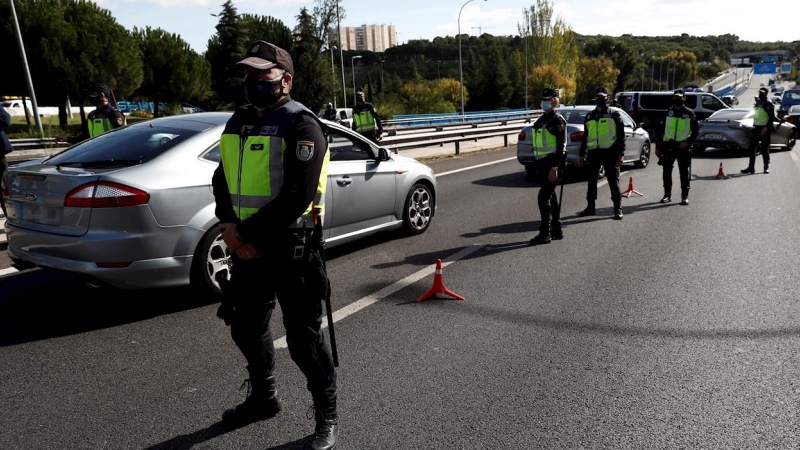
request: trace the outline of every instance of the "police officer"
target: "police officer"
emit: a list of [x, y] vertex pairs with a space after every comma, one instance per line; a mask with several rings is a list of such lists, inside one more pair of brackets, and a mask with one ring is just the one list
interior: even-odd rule
[[237, 109], [227, 124], [220, 141], [221, 159], [213, 178], [213, 188], [222, 237], [232, 253], [231, 278], [222, 295], [234, 299], [231, 321], [231, 335], [247, 362], [251, 391], [243, 403], [224, 412], [222, 419], [226, 427], [235, 427], [272, 417], [281, 410], [274, 377], [275, 353], [270, 323], [276, 297], [281, 307], [290, 356], [305, 376], [314, 404], [316, 427], [312, 447], [316, 450], [330, 450], [336, 446], [338, 436], [337, 377], [330, 350], [326, 345], [322, 329], [323, 305], [329, 285], [320, 251], [305, 244], [314, 225], [313, 209], [323, 206], [329, 158], [326, 139], [319, 118], [308, 109], [290, 98], [294, 73], [292, 57], [284, 50], [266, 41], [256, 41], [247, 49], [246, 58], [236, 64], [245, 67], [244, 91], [248, 104]]
[[674, 164], [677, 160], [681, 185], [681, 204], [688, 205], [688, 196], [690, 188], [691, 148], [698, 134], [699, 127], [694, 111], [685, 105], [685, 93], [681, 88], [673, 92], [673, 105], [668, 109], [662, 136], [656, 150], [659, 161], [663, 168], [663, 176], [664, 196], [661, 200], [661, 204], [671, 202], [672, 174]]
[[333, 104], [329, 102], [330, 103], [327, 103], [326, 109], [323, 115], [323, 118], [330, 121], [337, 121], [338, 117], [337, 119], [336, 111], [333, 107]]
[[530, 240], [530, 245], [536, 245], [550, 243], [552, 239], [563, 239], [562, 223], [560, 219], [560, 206], [555, 192], [559, 176], [564, 167], [566, 152], [566, 120], [556, 110], [559, 103], [559, 94], [558, 90], [547, 88], [542, 91], [541, 109], [545, 112], [533, 123], [533, 152], [537, 159], [537, 173], [540, 185], [538, 197], [538, 202], [541, 218], [539, 234]]
[[89, 103], [97, 107], [88, 114], [87, 122], [83, 125], [81, 134], [66, 138], [62, 137], [56, 137], [56, 142], [68, 142], [72, 145], [104, 133], [113, 129], [126, 125], [126, 120], [123, 114], [116, 108], [115, 103], [111, 104], [112, 93], [111, 89], [105, 84], [98, 83], [89, 87], [87, 91]]
[[[8, 167], [6, 155], [13, 151], [13, 149], [7, 136], [5, 130], [11, 126], [11, 116], [3, 107], [0, 103], [0, 181], [2, 181], [3, 176]], [[0, 207], [4, 215], [7, 216], [5, 201], [2, 194], [0, 194]]]
[[357, 103], [353, 109], [353, 130], [359, 133], [374, 142], [379, 142], [383, 130], [381, 120], [372, 103], [365, 101], [365, 94], [362, 88], [358, 88], [356, 92]]
[[741, 171], [742, 174], [751, 174], [755, 173], [755, 161], [758, 148], [760, 144], [764, 167], [764, 173], [769, 173], [769, 167], [770, 159], [769, 148], [771, 141], [771, 135], [774, 130], [774, 121], [776, 120], [773, 103], [768, 98], [768, 89], [765, 87], [761, 87], [754, 107], [755, 111], [753, 122], [754, 127], [751, 134], [749, 145], [749, 166]]
[[597, 196], [597, 186], [600, 167], [604, 167], [614, 207], [614, 219], [621, 220], [623, 216], [619, 186], [620, 167], [623, 160], [625, 145], [625, 134], [623, 121], [619, 111], [607, 106], [608, 92], [605, 87], [598, 87], [595, 92], [596, 108], [586, 115], [584, 125], [584, 138], [581, 143], [579, 157], [577, 164], [579, 168], [588, 163], [588, 174], [587, 207], [578, 214], [582, 217], [595, 215], [595, 204]]

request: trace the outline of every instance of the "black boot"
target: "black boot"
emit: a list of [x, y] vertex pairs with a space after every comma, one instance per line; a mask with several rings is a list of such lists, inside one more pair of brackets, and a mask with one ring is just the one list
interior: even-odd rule
[[621, 220], [623, 219], [623, 215], [622, 208], [620, 205], [616, 205], [614, 209], [614, 219], [617, 220]]
[[551, 230], [551, 238], [555, 240], [559, 240], [563, 239], [563, 235], [562, 222], [561, 220], [553, 220]]
[[765, 163], [764, 166], [764, 173], [768, 174], [770, 173], [769, 168], [769, 163]]
[[551, 242], [550, 229], [550, 223], [548, 219], [548, 221], [542, 220], [540, 227], [539, 234], [529, 241], [529, 245], [535, 245], [546, 244]]
[[753, 167], [749, 166], [748, 167], [740, 171], [740, 173], [745, 174], [753, 174], [755, 173], [755, 169]]
[[242, 387], [248, 385], [248, 395], [244, 402], [236, 406], [225, 411], [222, 416], [223, 425], [227, 428], [236, 428], [273, 417], [282, 409], [280, 401], [277, 395], [276, 385], [276, 381], [274, 377], [268, 377], [259, 379], [253, 378], [245, 381]]
[[579, 212], [579, 216], [581, 217], [590, 216], [594, 216], [595, 214], [595, 207], [594, 203], [591, 203], [587, 205], [587, 206], [583, 211]]
[[312, 450], [334, 450], [337, 444], [339, 431], [338, 420], [338, 415], [336, 403], [336, 397], [323, 403], [315, 404], [315, 418], [316, 424], [314, 438], [312, 445]]
[[667, 203], [671, 202], [671, 193], [669, 193], [665, 192], [664, 197], [659, 201], [662, 203]]

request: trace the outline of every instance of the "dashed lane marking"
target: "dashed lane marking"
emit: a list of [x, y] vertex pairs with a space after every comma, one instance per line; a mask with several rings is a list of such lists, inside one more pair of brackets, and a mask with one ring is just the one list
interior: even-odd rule
[[[338, 322], [351, 315], [369, 306], [434, 273], [436, 268], [434, 263], [376, 292], [366, 296], [338, 310], [333, 312], [333, 322]], [[454, 255], [443, 260], [442, 267], [445, 267], [485, 247], [485, 244], [474, 244], [463, 249]], [[273, 341], [276, 349], [287, 348], [286, 337], [284, 336]], [[327, 317], [325, 317], [322, 324], [322, 328], [328, 327]]]

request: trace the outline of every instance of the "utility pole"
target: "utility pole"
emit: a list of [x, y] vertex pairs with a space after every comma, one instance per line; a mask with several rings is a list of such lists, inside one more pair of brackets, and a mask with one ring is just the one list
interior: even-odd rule
[[341, 27], [339, 7], [339, 0], [337, 0], [336, 6], [337, 16], [338, 39], [339, 43], [340, 57], [340, 66], [342, 74], [342, 80], [343, 108], [347, 108], [346, 97], [346, 85], [344, 69], [343, 50]]
[[41, 137], [44, 138], [43, 129], [40, 116], [38, 112], [38, 106], [34, 90], [23, 42], [15, 9], [14, 0], [10, 0], [11, 13], [13, 18], [19, 49], [24, 70], [29, 93], [31, 98], [34, 116], [35, 116], [35, 122]]

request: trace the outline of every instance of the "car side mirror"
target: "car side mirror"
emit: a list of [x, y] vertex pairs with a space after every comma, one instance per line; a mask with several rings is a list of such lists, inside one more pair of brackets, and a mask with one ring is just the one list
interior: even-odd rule
[[378, 151], [378, 160], [381, 161], [386, 161], [390, 159], [387, 149], [381, 147]]

